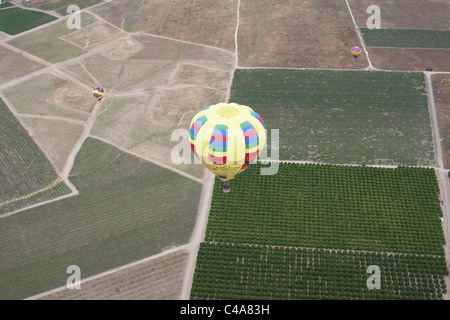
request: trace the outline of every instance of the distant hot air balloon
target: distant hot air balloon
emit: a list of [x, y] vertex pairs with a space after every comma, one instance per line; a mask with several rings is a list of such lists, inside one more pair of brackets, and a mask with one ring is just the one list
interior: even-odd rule
[[101, 87], [96, 87], [95, 89], [94, 87], [93, 93], [94, 97], [99, 101], [103, 98], [105, 94], [105, 90]]
[[251, 163], [255, 161], [265, 146], [266, 138], [265, 124], [261, 116], [247, 106], [234, 103], [219, 103], [214, 105], [208, 106], [194, 116], [190, 124], [190, 139], [191, 147], [196, 156], [201, 160], [205, 167], [226, 183], [224, 187], [224, 192], [229, 192], [228, 181], [249, 167]]
[[362, 49], [360, 47], [356, 46], [354, 46], [351, 50], [351, 52], [355, 59], [361, 54]]

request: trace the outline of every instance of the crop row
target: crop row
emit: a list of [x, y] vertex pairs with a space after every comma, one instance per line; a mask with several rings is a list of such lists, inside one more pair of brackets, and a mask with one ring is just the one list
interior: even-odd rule
[[[444, 257], [366, 252], [357, 252], [256, 245], [232, 244], [203, 242], [200, 247], [191, 293], [191, 299], [442, 299], [442, 295], [447, 292], [444, 276], [448, 274]], [[371, 284], [379, 283], [379, 287], [368, 288], [369, 277], [374, 274], [372, 270], [373, 266], [379, 267], [378, 278], [369, 280]]]
[[[29, 194], [45, 188], [54, 183], [59, 177], [51, 164], [28, 133], [14, 116], [3, 101], [0, 100], [0, 203], [4, 203], [11, 199], [23, 197]], [[35, 202], [50, 199], [70, 192], [70, 188], [61, 185], [48, 192], [43, 192], [38, 196], [31, 197], [26, 201], [19, 200], [8, 205], [9, 209], [4, 206], [0, 212], [3, 213], [7, 210], [19, 209], [25, 205]]]
[[365, 41], [368, 46], [379, 47], [397, 47], [420, 48], [450, 48], [450, 31], [446, 30], [413, 29], [376, 29], [360, 28]]
[[37, 203], [56, 198], [63, 195], [70, 194], [71, 190], [65, 183], [61, 182], [52, 187], [53, 188], [46, 189], [31, 196], [17, 199], [17, 200], [6, 203], [6, 202], [2, 205], [0, 205], [0, 214], [14, 211], [18, 209], [23, 208], [29, 205]]
[[286, 160], [308, 160], [316, 162], [351, 164], [435, 165], [433, 145], [425, 86], [424, 74], [401, 72], [347, 71], [264, 69], [237, 69], [234, 75], [230, 100], [250, 106], [263, 117], [268, 130], [279, 130], [279, 158]]
[[76, 265], [80, 267], [83, 278], [156, 254], [166, 247], [186, 243], [194, 227], [199, 193], [201, 185], [182, 176], [128, 154], [95, 139], [87, 138], [77, 156], [69, 178], [79, 192], [78, 195], [26, 210], [17, 215], [8, 216], [1, 219], [0, 232], [0, 299], [22, 299], [64, 285], [69, 276], [65, 271], [69, 265]]
[[280, 163], [278, 173], [272, 176], [260, 175], [261, 164], [255, 164], [231, 182], [232, 192], [225, 194], [221, 191], [222, 184], [218, 179], [213, 194], [205, 241], [226, 242], [303, 247], [380, 251], [442, 255], [445, 240], [440, 219], [442, 212], [439, 200], [437, 178], [433, 169], [409, 167], [400, 167], [395, 169], [288, 163]]

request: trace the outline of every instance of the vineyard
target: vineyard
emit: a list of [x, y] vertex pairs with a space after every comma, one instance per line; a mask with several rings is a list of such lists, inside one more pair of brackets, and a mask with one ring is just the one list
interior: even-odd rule
[[73, 290], [66, 288], [57, 292], [42, 297], [43, 300], [173, 300], [178, 299], [183, 282], [183, 279], [188, 252], [184, 250], [180, 250], [172, 253], [167, 253], [158, 258], [154, 258], [148, 261], [140, 263], [101, 277], [82, 283], [81, 286], [82, 290]]
[[[442, 213], [440, 205], [437, 178], [433, 169], [412, 167], [385, 168], [312, 164], [281, 163], [277, 174], [271, 176], [259, 174], [263, 164], [254, 164], [232, 182], [232, 192], [228, 194], [222, 192], [221, 182], [217, 181], [214, 190], [204, 244], [200, 250], [191, 297], [196, 298], [236, 298], [233, 294], [239, 291], [247, 298], [261, 298], [253, 296], [257, 292], [271, 292], [270, 284], [284, 286], [275, 290], [273, 295], [262, 298], [348, 298], [355, 299], [380, 298], [441, 298], [445, 287], [443, 276], [447, 273], [444, 250], [445, 240], [440, 220]], [[386, 290], [369, 293], [365, 284], [367, 277], [365, 265], [380, 265]], [[318, 255], [319, 263], [304, 266], [313, 273], [304, 273], [305, 281], [300, 281], [303, 273], [302, 263], [310, 252]], [[333, 254], [340, 259], [347, 259], [353, 262], [342, 262], [342, 270], [334, 268], [332, 261]], [[220, 275], [228, 270], [233, 281], [223, 280]], [[218, 285], [211, 288], [203, 285], [207, 279]], [[251, 267], [242, 264], [242, 260], [250, 263]], [[333, 275], [342, 280], [333, 282]], [[244, 251], [248, 253], [249, 258], [244, 258]]]
[[8, 108], [4, 102], [0, 99], [0, 214], [10, 212], [38, 202], [51, 199], [71, 192], [70, 188], [60, 181], [60, 179], [49, 161], [26, 131]]
[[235, 72], [230, 100], [250, 106], [264, 117], [268, 129], [279, 129], [280, 159], [289, 160], [307, 160], [317, 162], [348, 164], [363, 164], [414, 165], [435, 166], [433, 144], [424, 78], [422, 73], [362, 71], [285, 70], [259, 70], [239, 69]]
[[194, 227], [201, 185], [182, 176], [120, 151], [95, 139], [89, 138], [85, 142], [77, 156], [69, 178], [79, 191], [79, 195], [67, 198], [2, 218], [0, 228], [0, 299], [21, 299], [65, 285], [68, 276], [65, 272], [69, 265], [78, 265], [82, 271], [85, 278], [161, 252], [163, 248], [187, 243]]
[[366, 43], [370, 47], [394, 47], [417, 48], [450, 48], [450, 31], [446, 30], [409, 29], [376, 29], [360, 28]]

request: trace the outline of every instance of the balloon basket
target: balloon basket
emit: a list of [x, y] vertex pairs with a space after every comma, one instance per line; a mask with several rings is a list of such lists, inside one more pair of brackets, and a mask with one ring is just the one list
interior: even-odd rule
[[231, 189], [230, 188], [228, 184], [226, 184], [223, 188], [223, 192], [225, 193], [229, 193]]

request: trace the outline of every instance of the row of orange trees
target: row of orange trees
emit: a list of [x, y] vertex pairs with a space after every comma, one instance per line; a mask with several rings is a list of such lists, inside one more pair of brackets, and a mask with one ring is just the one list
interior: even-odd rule
[[[448, 274], [444, 257], [397, 254], [337, 251], [320, 249], [307, 249], [288, 247], [218, 243], [202, 243], [197, 260], [197, 265], [191, 295], [192, 299], [440, 299], [447, 292], [444, 277]], [[369, 266], [378, 266], [380, 271], [380, 288], [369, 288], [367, 283], [372, 273], [367, 271]]]
[[[396, 169], [308, 164], [282, 163], [276, 175], [268, 176], [260, 174], [261, 165], [256, 164], [232, 182], [232, 192], [224, 194], [219, 187], [214, 190], [206, 236], [206, 241], [285, 245], [292, 246], [398, 252], [443, 255], [444, 237], [440, 219], [442, 215], [439, 199], [437, 179], [434, 170], [428, 168], [400, 167]], [[221, 187], [221, 181], [216, 181], [217, 185]]]

